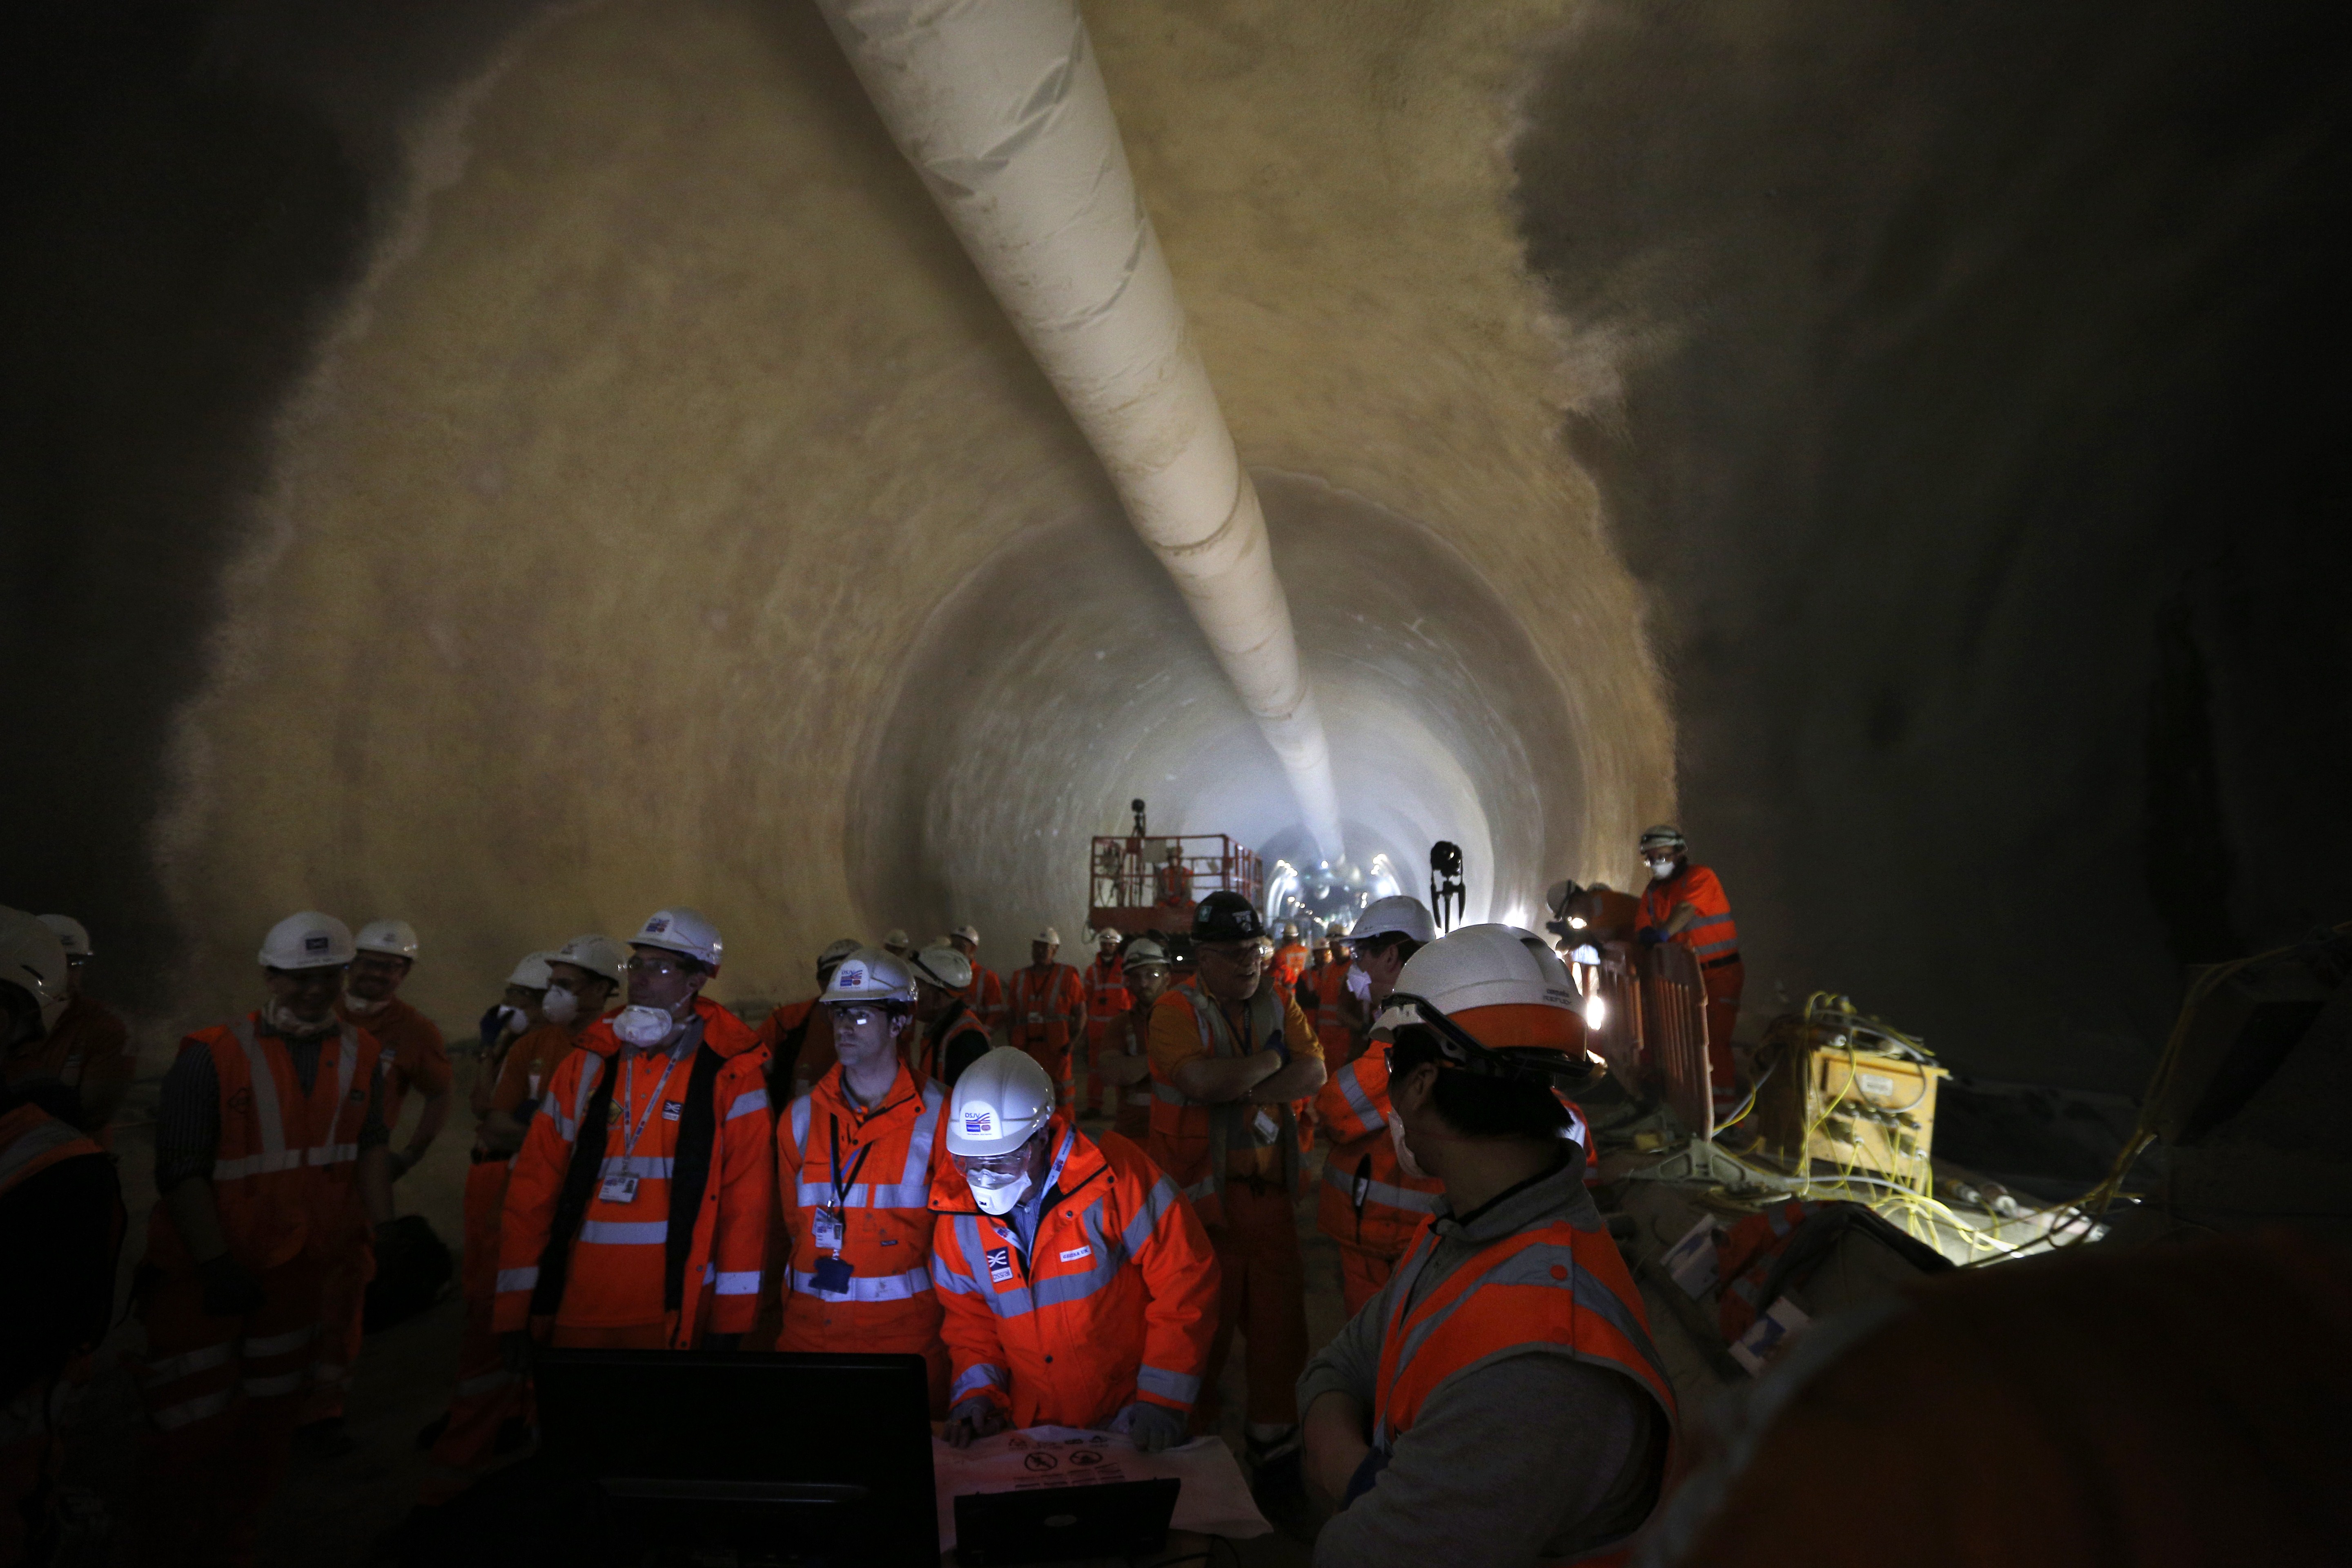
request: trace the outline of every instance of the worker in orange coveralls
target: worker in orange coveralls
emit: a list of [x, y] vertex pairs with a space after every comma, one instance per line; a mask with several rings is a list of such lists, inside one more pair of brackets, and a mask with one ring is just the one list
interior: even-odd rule
[[[720, 933], [696, 910], [676, 907], [656, 911], [631, 942], [628, 1006], [589, 1028], [555, 1074], [513, 1169], [506, 1205], [494, 1321], [520, 1368], [527, 1367], [531, 1342], [543, 1337], [560, 1348], [736, 1348], [754, 1322], [767, 1245], [774, 1170], [764, 1055], [751, 1030], [700, 993], [722, 961]], [[667, 1245], [673, 1226], [688, 1232], [687, 1245], [673, 1250]]]
[[1058, 932], [1047, 926], [1032, 940], [1032, 965], [1014, 973], [1007, 985], [1007, 1042], [1033, 1056], [1056, 1083], [1063, 1105], [1072, 1104], [1074, 1087], [1071, 1062], [1073, 1046], [1084, 1037], [1087, 1007], [1085, 988], [1076, 968], [1055, 962], [1059, 944]]
[[1102, 1111], [1104, 1083], [1098, 1069], [1106, 1038], [1131, 1004], [1125, 986], [1120, 954], [1121, 933], [1107, 927], [1097, 934], [1097, 958], [1083, 973], [1087, 1005], [1087, 1079], [1083, 1113], [1091, 1117]]
[[973, 979], [962, 996], [966, 1004], [985, 1027], [993, 1032], [1005, 1026], [1007, 1013], [1003, 978], [981, 963], [977, 956], [981, 938], [977, 929], [969, 923], [958, 926], [946, 940], [971, 963]]
[[25, 1089], [45, 1080], [73, 1091], [77, 1104], [57, 1103], [58, 1113], [71, 1112], [71, 1123], [88, 1133], [101, 1148], [111, 1149], [109, 1125], [135, 1077], [136, 1056], [123, 1021], [89, 992], [84, 973], [93, 955], [89, 936], [79, 920], [59, 913], [37, 917], [59, 941], [67, 962], [69, 999], [62, 1015], [37, 1043], [7, 1061], [5, 1070], [8, 1086]]
[[1685, 836], [1673, 825], [1658, 825], [1644, 831], [1638, 847], [1652, 878], [1641, 897], [1636, 941], [1645, 945], [1671, 942], [1690, 949], [1698, 963], [1705, 992], [1709, 1076], [1718, 1120], [1733, 1112], [1738, 1102], [1732, 1040], [1744, 985], [1744, 969], [1728, 900], [1714, 870], [1689, 861]]
[[161, 1200], [152, 1213], [137, 1297], [148, 1344], [134, 1372], [154, 1431], [143, 1488], [147, 1559], [161, 1564], [251, 1563], [259, 1515], [282, 1478], [312, 1363], [320, 1356], [323, 1281], [352, 1264], [366, 1225], [391, 1219], [391, 1165], [384, 1103], [389, 1055], [365, 1029], [338, 1018], [335, 1005], [355, 951], [349, 928], [334, 917], [306, 910], [273, 926], [258, 955], [269, 997], [266, 1006], [185, 1038], [163, 1084], [155, 1136], [155, 1179]]
[[1181, 1442], [1203, 1379], [1218, 1300], [1217, 1263], [1196, 1215], [1168, 1175], [1116, 1132], [1090, 1141], [1054, 1102], [1052, 1081], [1026, 1053], [999, 1047], [959, 1078], [946, 1125], [950, 1167], [939, 1171], [930, 1205], [938, 1214], [930, 1265], [954, 1374], [947, 1440], [959, 1447], [1002, 1429], [1050, 1424], [1123, 1432], [1148, 1452]]
[[1265, 981], [1259, 913], [1243, 894], [1217, 889], [1198, 904], [1192, 932], [1198, 973], [1163, 994], [1153, 1010], [1149, 1045], [1155, 1097], [1148, 1151], [1198, 1207], [1215, 1247], [1223, 1281], [1221, 1310], [1198, 1422], [1205, 1431], [1216, 1415], [1216, 1381], [1237, 1329], [1247, 1342], [1247, 1450], [1262, 1496], [1279, 1497], [1297, 1490], [1298, 1437], [1295, 1384], [1307, 1358], [1303, 1265], [1293, 1205], [1303, 1190], [1296, 1121], [1290, 1103], [1318, 1091], [1326, 1077], [1319, 1045], [1293, 997]]

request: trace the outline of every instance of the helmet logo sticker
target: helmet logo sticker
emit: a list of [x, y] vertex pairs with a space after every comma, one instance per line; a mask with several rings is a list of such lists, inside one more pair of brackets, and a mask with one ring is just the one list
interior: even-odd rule
[[306, 953], [316, 952], [320, 953], [327, 952], [331, 946], [331, 939], [326, 933], [316, 933], [305, 936], [303, 945]]
[[853, 963], [845, 963], [838, 971], [835, 977], [835, 984], [843, 988], [862, 987], [867, 983], [867, 974], [864, 965]]
[[656, 934], [664, 932], [667, 930], [669, 922], [667, 917], [657, 916], [647, 921], [645, 929], [648, 933]]
[[980, 1137], [992, 1137], [997, 1133], [992, 1108], [985, 1105], [967, 1106], [963, 1112], [963, 1131], [966, 1136]]

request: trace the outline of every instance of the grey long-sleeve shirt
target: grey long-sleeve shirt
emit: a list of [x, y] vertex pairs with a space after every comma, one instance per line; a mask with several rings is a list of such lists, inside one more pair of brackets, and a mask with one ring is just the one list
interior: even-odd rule
[[[1316, 1568], [1403, 1568], [1446, 1561], [1501, 1565], [1585, 1552], [1630, 1534], [1647, 1514], [1658, 1493], [1668, 1427], [1656, 1402], [1628, 1375], [1571, 1358], [1561, 1346], [1532, 1344], [1449, 1378], [1426, 1400], [1373, 1487], [1328, 1522], [1315, 1545]], [[1326, 1392], [1343, 1391], [1372, 1408], [1384, 1328], [1395, 1291], [1409, 1285], [1420, 1300], [1494, 1241], [1563, 1217], [1601, 1225], [1574, 1163], [1497, 1199], [1464, 1226], [1440, 1200], [1433, 1256], [1410, 1282], [1401, 1270], [1308, 1365], [1297, 1387], [1301, 1411]]]

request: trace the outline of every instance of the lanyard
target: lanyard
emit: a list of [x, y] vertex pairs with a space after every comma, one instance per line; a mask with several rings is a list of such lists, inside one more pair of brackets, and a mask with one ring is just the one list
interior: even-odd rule
[[856, 1178], [875, 1145], [870, 1142], [858, 1148], [856, 1158], [845, 1178], [841, 1170], [837, 1115], [829, 1115], [829, 1133], [831, 1151], [829, 1179], [836, 1200], [833, 1213], [838, 1221], [845, 1211], [847, 1192], [856, 1184]]
[[[635, 1148], [662, 1102], [662, 1092], [678, 1060], [677, 1056], [670, 1055], [655, 1086], [648, 1102], [634, 1131], [627, 1133], [622, 1151], [623, 1168], [625, 1173]], [[626, 1107], [634, 1099], [634, 1066], [639, 1053], [632, 1052], [625, 1064], [625, 1082], [623, 1088], [624, 1118], [625, 1128]]]

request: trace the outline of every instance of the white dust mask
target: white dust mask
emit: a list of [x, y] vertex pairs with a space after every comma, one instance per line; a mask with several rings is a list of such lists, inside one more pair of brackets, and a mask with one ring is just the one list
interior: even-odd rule
[[1389, 1128], [1394, 1151], [1400, 1165], [1406, 1174], [1418, 1179], [1428, 1180], [1430, 1175], [1417, 1162], [1405, 1141], [1400, 1119], [1391, 1111], [1389, 1120]]
[[568, 989], [559, 986], [551, 986], [545, 992], [541, 1005], [541, 1012], [548, 1020], [558, 1025], [569, 1024], [577, 1016], [579, 1004], [577, 996]]
[[1025, 1169], [1017, 1174], [1010, 1176], [983, 1172], [968, 1173], [966, 1178], [976, 1203], [982, 1212], [994, 1215], [1007, 1215], [1015, 1208], [1032, 1184], [1032, 1177]]
[[675, 1021], [667, 1011], [640, 1005], [632, 1005], [620, 1011], [613, 1019], [613, 1032], [623, 1043], [640, 1049], [648, 1049], [660, 1045], [667, 1038], [675, 1026]]
[[1671, 859], [1653, 859], [1647, 862], [1648, 868], [1654, 878], [1664, 879], [1670, 876], [1674, 872], [1675, 862]]

